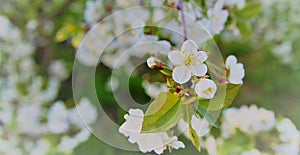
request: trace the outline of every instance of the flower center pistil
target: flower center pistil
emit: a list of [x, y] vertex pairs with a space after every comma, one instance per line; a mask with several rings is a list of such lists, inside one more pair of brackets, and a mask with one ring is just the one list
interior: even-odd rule
[[213, 93], [213, 89], [211, 87], [206, 90], [202, 92], [207, 95]]
[[185, 65], [187, 66], [191, 66], [195, 64], [195, 63], [192, 58], [194, 55], [193, 51], [192, 53], [186, 56], [185, 57]]

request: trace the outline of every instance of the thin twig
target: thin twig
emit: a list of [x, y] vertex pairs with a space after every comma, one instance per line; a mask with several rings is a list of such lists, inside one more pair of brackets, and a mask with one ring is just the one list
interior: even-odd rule
[[181, 12], [181, 16], [183, 29], [184, 35], [184, 40], [187, 40], [187, 29], [186, 22], [184, 14], [184, 9], [183, 0], [179, 0], [178, 8]]
[[197, 97], [193, 97], [189, 99], [184, 102], [183, 105], [187, 105], [195, 102], [196, 100], [197, 102]]

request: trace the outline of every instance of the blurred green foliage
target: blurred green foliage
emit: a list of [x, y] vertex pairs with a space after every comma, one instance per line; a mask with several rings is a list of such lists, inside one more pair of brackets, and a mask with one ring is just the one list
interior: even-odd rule
[[[299, 116], [300, 106], [299, 88], [300, 82], [300, 71], [284, 65], [280, 63], [276, 57], [265, 47], [260, 47], [253, 44], [247, 39], [236, 41], [226, 41], [216, 38], [219, 46], [225, 57], [230, 54], [236, 55], [245, 66], [246, 72], [244, 83], [237, 97], [234, 101], [233, 106], [237, 106], [254, 104], [275, 111], [277, 115], [288, 116], [294, 121], [298, 128], [300, 128], [300, 120]], [[62, 59], [66, 61], [71, 69], [75, 53], [75, 49], [71, 47], [71, 41], [65, 38], [59, 43], [55, 42], [55, 35], [60, 28], [67, 23], [72, 23], [79, 26], [83, 21], [83, 12], [85, 5], [85, 0], [2, 0], [0, 3], [0, 13], [10, 18], [10, 20], [23, 31], [29, 20], [33, 19], [37, 20], [38, 24], [36, 31], [39, 35], [34, 41], [37, 46], [35, 58], [39, 65], [41, 74], [47, 74], [45, 70], [50, 61], [54, 59]], [[117, 106], [112, 93], [106, 90], [106, 84], [111, 73], [109, 69], [99, 65], [96, 72], [96, 88], [99, 99], [106, 110], [112, 112], [111, 117], [119, 124], [124, 121], [123, 116], [126, 112]], [[103, 155], [126, 154], [131, 155], [142, 154], [138, 152], [132, 152], [116, 149], [109, 146], [98, 140], [94, 135], [89, 140], [75, 149], [75, 154]], [[130, 86], [134, 98], [140, 103], [146, 103], [151, 99], [146, 97], [141, 86], [142, 77], [131, 77]], [[62, 84], [58, 99], [72, 102], [72, 86], [71, 77]], [[199, 154], [189, 141], [182, 137], [184, 143], [187, 144], [186, 148], [178, 151], [174, 151], [173, 154]], [[237, 22], [238, 27], [246, 37], [249, 37], [249, 27], [248, 23], [242, 22]], [[45, 25], [53, 23], [53, 29], [49, 34], [44, 31]], [[246, 10], [244, 15], [239, 12], [239, 15], [248, 16], [246, 11], [256, 11], [260, 9], [256, 4], [251, 4], [256, 6], [254, 10]], [[200, 154], [206, 154], [204, 151]]]

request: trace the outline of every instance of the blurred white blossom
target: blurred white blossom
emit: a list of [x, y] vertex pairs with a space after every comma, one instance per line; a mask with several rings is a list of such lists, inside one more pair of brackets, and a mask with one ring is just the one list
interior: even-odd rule
[[236, 6], [240, 9], [244, 7], [246, 2], [245, 0], [224, 0], [224, 3], [225, 5], [233, 7]]
[[257, 106], [256, 105], [252, 105], [252, 106], [248, 108], [248, 107], [244, 106], [239, 109], [235, 108], [226, 109], [223, 114], [224, 118], [223, 117], [222, 133], [223, 137], [227, 137], [234, 133], [237, 129], [239, 129], [247, 133], [255, 133], [263, 131], [269, 131], [275, 125], [276, 121], [275, 117], [274, 112], [266, 110], [262, 108], [257, 108]]
[[300, 26], [300, 22], [299, 18], [298, 18], [300, 14], [299, 10], [297, 6], [300, 5], [300, 1], [288, 0], [284, 1], [278, 0], [264, 0], [266, 1], [261, 1], [263, 8], [261, 13], [257, 20], [255, 20], [254, 25], [254, 29], [253, 42], [261, 46], [268, 45], [268, 49], [274, 53], [274, 55], [278, 57], [278, 60], [284, 64], [289, 65], [295, 67], [299, 61], [298, 56], [299, 51], [298, 44], [298, 40], [300, 39], [299, 34], [298, 27]]
[[168, 92], [168, 89], [165, 83], [160, 83], [158, 82], [154, 83], [150, 83], [147, 81], [143, 81], [143, 86], [145, 89], [146, 95], [147, 93], [150, 97], [155, 98], [157, 98], [160, 93], [163, 92]]
[[243, 154], [241, 155], [261, 155], [260, 151], [256, 150], [258, 149], [253, 149], [253, 150], [241, 153]]
[[206, 140], [205, 143], [205, 147], [209, 155], [218, 155], [217, 147], [217, 143], [214, 137], [213, 136], [209, 136]]
[[60, 152], [71, 153], [74, 149], [76, 147], [81, 143], [87, 140], [89, 137], [91, 133], [86, 129], [83, 130], [76, 135], [72, 136], [73, 137], [67, 136], [63, 136], [61, 141], [58, 145], [58, 149]]
[[74, 108], [70, 110], [69, 114], [69, 118], [70, 122], [80, 128], [85, 128], [87, 125], [87, 127], [92, 124], [92, 123], [96, 121], [97, 117], [97, 110], [87, 98], [82, 98], [79, 103]]
[[276, 150], [278, 155], [281, 154], [286, 154], [295, 155], [299, 153], [300, 137], [300, 133], [296, 128], [292, 121], [286, 118], [280, 121], [279, 122], [276, 127], [280, 134], [279, 137], [283, 144], [275, 146], [274, 149], [275, 150]]
[[[216, 155], [227, 154], [230, 152], [235, 152], [239, 154], [246, 155], [280, 155], [284, 154], [293, 155], [298, 155], [299, 151], [300, 139], [300, 133], [292, 121], [286, 118], [277, 120], [275, 117], [274, 112], [267, 110], [263, 108], [257, 108], [256, 105], [249, 106], [251, 107], [243, 106], [240, 108], [230, 108], [226, 110], [223, 114], [221, 126], [221, 136], [216, 138], [212, 136], [208, 137], [205, 141], [205, 145], [209, 155]], [[251, 143], [257, 144], [261, 145], [247, 145]], [[243, 140], [246, 144], [242, 144]], [[236, 146], [233, 148], [229, 146]]]
[[19, 128], [19, 132], [22, 133], [26, 133], [30, 135], [33, 135], [45, 133], [47, 131], [47, 127], [43, 125], [39, 122], [39, 118], [41, 117], [41, 108], [39, 105], [31, 104], [24, 104], [23, 106], [22, 104], [18, 110], [17, 117], [17, 121]]
[[48, 116], [49, 121], [48, 122], [49, 131], [55, 133], [62, 133], [67, 131], [69, 126], [68, 119], [68, 111], [65, 106], [63, 102], [59, 101], [55, 103], [54, 104], [54, 105], [50, 108]]
[[38, 141], [34, 144], [33, 144], [34, 146], [32, 150], [30, 152], [31, 155], [36, 155], [45, 154], [45, 152], [48, 152], [50, 148], [50, 144], [46, 141], [44, 140], [40, 140]]
[[49, 66], [49, 73], [55, 77], [56, 77], [62, 80], [65, 80], [68, 76], [69, 75], [67, 69], [66, 70], [66, 66], [65, 62], [64, 62], [60, 60], [56, 60], [52, 62], [51, 63]]
[[[20, 154], [45, 154], [48, 150], [48, 141], [43, 139], [45, 135], [49, 133], [48, 123], [54, 131], [65, 130], [55, 128], [53, 124], [48, 122], [49, 120], [57, 118], [60, 113], [48, 117], [49, 109], [45, 106], [54, 101], [58, 92], [61, 83], [60, 79], [55, 78], [51, 76], [45, 78], [39, 75], [33, 55], [35, 51], [35, 48], [33, 43], [25, 38], [19, 29], [10, 23], [10, 22], [6, 17], [0, 16], [0, 40], [5, 41], [0, 43], [1, 66], [0, 71], [1, 76], [0, 79], [0, 125], [5, 135], [0, 134], [0, 146], [0, 154], [11, 154], [15, 155]], [[34, 21], [29, 21], [27, 25], [32, 30], [35, 26]], [[59, 122], [55, 122], [54, 124], [58, 123], [59, 127], [64, 125], [59, 124]]]
[[210, 24], [210, 32], [213, 34], [219, 34], [225, 27], [225, 23], [227, 20], [229, 14], [227, 10], [223, 10], [224, 2], [223, 0], [218, 0], [220, 1], [217, 1], [214, 7], [208, 10], [208, 16]]
[[85, 19], [87, 23], [92, 24], [96, 24], [101, 16], [102, 14], [103, 16], [104, 10], [102, 9], [101, 8], [103, 4], [102, 0], [95, 0], [93, 1], [87, 1], [86, 4], [86, 8], [84, 14]]

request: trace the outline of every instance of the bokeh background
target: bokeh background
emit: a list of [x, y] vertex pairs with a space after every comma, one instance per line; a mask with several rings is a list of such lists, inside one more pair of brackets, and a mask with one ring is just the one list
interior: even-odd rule
[[[90, 27], [86, 20], [87, 9], [97, 7], [96, 3], [90, 4], [85, 0], [0, 0], [0, 34], [1, 38], [0, 55], [0, 73], [1, 77], [0, 102], [1, 111], [0, 115], [1, 139], [0, 149], [12, 150], [17, 148], [21, 150], [33, 147], [22, 145], [29, 140], [36, 147], [38, 138], [60, 143], [63, 136], [80, 133], [82, 129], [70, 129], [65, 133], [57, 135], [50, 132], [42, 135], [23, 133], [12, 123], [4, 123], [7, 117], [18, 117], [21, 107], [36, 104], [42, 105], [41, 111], [43, 116], [37, 121], [49, 120], [48, 109], [61, 100], [67, 109], [72, 109], [74, 105], [72, 90], [72, 67], [80, 40]], [[258, 15], [251, 19], [251, 36], [245, 37], [233, 34], [237, 31], [229, 25], [219, 34], [213, 37], [225, 57], [231, 54], [236, 55], [244, 65], [246, 72], [244, 83], [232, 106], [237, 107], [245, 105], [255, 105], [273, 111], [277, 118], [288, 117], [300, 130], [300, 99], [299, 95], [300, 73], [300, 48], [298, 42], [300, 38], [300, 11], [297, 7], [300, 1], [289, 0], [285, 1], [275, 0], [255, 1], [263, 6]], [[111, 69], [103, 64], [98, 64], [95, 78], [97, 94], [102, 106], [110, 117], [119, 124], [123, 124], [125, 111], [119, 108], [107, 83], [110, 81]], [[98, 155], [131, 154], [142, 154], [138, 152], [133, 152], [116, 149], [100, 141], [95, 136], [91, 135], [86, 139], [79, 143], [67, 153], [60, 154], [74, 154], [79, 155], [83, 154]], [[129, 84], [133, 98], [140, 103], [147, 103], [152, 98], [146, 93], [143, 83], [145, 76], [132, 76]], [[137, 1], [127, 2], [119, 0], [101, 0], [102, 5], [96, 10], [106, 16], [122, 8], [118, 3], [128, 3], [132, 6], [141, 4]], [[186, 145], [186, 149], [172, 152], [172, 154], [199, 154], [189, 141], [182, 136], [182, 140]], [[41, 98], [35, 97], [43, 94], [38, 91], [30, 95], [23, 95], [32, 92], [34, 86], [52, 89], [51, 84], [55, 85], [53, 89], [48, 91], [48, 98], [44, 96]], [[16, 85], [9, 85], [6, 80], [11, 78], [25, 79], [23, 83]], [[13, 109], [10, 115], [4, 112], [9, 108], [13, 105]], [[7, 68], [16, 66], [24, 69], [13, 69], [10, 73]], [[24, 115], [25, 122], [35, 116]], [[75, 33], [66, 31], [77, 28], [80, 29]], [[12, 100], [7, 99], [11, 93], [15, 94]], [[17, 137], [10, 141], [6, 143], [10, 136]], [[41, 82], [34, 82], [37, 77], [41, 78]], [[52, 154], [56, 153], [56, 147], [53, 146]], [[24, 113], [35, 113], [34, 110], [29, 110]], [[26, 150], [21, 154], [33, 154]], [[30, 78], [26, 83], [26, 72]], [[18, 35], [12, 34], [18, 30]], [[16, 91], [8, 92], [11, 88]], [[31, 54], [24, 54], [27, 50]], [[26, 65], [33, 67], [30, 70]], [[21, 63], [25, 59], [29, 61]], [[35, 127], [36, 124], [28, 124]], [[13, 155], [18, 153], [9, 152]], [[7, 24], [8, 20], [12, 24]]]

